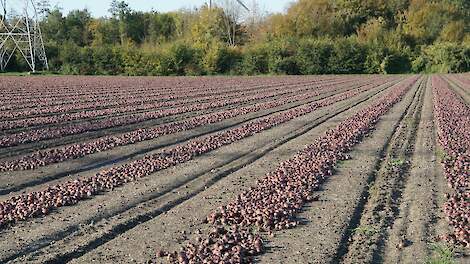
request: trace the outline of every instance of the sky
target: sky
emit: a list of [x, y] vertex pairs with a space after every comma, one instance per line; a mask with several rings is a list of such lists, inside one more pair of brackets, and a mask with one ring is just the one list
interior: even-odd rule
[[[157, 0], [153, 1], [149, 0], [128, 0], [126, 1], [132, 9], [142, 11], [155, 10], [161, 12], [165, 12], [177, 10], [183, 8], [192, 8], [200, 6], [209, 0]], [[65, 13], [75, 9], [82, 9], [86, 8], [96, 17], [105, 16], [109, 16], [108, 11], [110, 6], [111, 0], [51, 0], [50, 2], [53, 6], [57, 4], [63, 11]], [[262, 11], [271, 12], [283, 12], [292, 0], [256, 0]], [[241, 0], [249, 6], [252, 0]]]

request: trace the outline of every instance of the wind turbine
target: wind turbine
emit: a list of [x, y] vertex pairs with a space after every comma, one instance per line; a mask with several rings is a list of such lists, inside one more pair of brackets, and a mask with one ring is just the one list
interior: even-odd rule
[[236, 0], [236, 2], [238, 2], [246, 11], [250, 12], [249, 8], [241, 1], [240, 0]]

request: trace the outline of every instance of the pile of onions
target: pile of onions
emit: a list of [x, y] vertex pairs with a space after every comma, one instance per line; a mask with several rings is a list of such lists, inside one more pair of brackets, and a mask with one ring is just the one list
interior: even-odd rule
[[438, 142], [445, 152], [445, 156], [442, 160], [445, 175], [449, 185], [452, 189], [453, 193], [447, 195], [447, 201], [444, 206], [444, 210], [450, 225], [453, 227], [453, 234], [443, 236], [445, 240], [458, 244], [468, 248], [470, 247], [470, 109], [467, 104], [462, 101], [442, 78], [438, 76], [433, 76], [432, 81], [434, 97], [434, 110], [437, 126]]

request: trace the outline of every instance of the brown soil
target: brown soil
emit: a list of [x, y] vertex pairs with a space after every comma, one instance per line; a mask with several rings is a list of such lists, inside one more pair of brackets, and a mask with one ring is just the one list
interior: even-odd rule
[[[165, 235], [158, 230], [166, 230], [168, 225], [152, 224], [164, 218], [173, 215], [172, 219], [164, 221], [182, 230], [195, 230], [183, 219], [202, 219], [213, 206], [213, 202], [220, 203], [229, 199], [242, 188], [275, 167], [280, 161], [286, 159], [307, 144], [320, 133], [333, 126], [328, 120], [349, 108], [357, 108], [368, 103], [362, 103], [384, 88], [378, 89], [333, 105], [218, 150], [176, 167], [156, 173], [147, 178], [71, 207], [61, 209], [52, 215], [23, 223], [0, 233], [0, 260], [10, 260], [14, 262], [41, 262], [48, 259], [63, 262], [104, 247], [120, 239], [129, 230], [144, 230], [148, 228], [147, 240], [156, 238], [162, 242]], [[173, 208], [182, 203], [197, 204], [197, 213], [194, 209], [185, 211], [193, 216], [175, 216]], [[129, 253], [142, 254], [138, 262], [142, 262], [154, 254], [154, 250], [136, 251], [129, 245], [121, 249]], [[224, 199], [206, 199], [196, 198], [201, 196], [224, 197]], [[96, 171], [91, 170], [79, 175], [90, 175]], [[26, 189], [30, 190], [41, 188], [40, 184]], [[135, 239], [142, 239], [147, 235], [139, 234]], [[70, 179], [78, 175], [72, 175], [59, 180]], [[133, 246], [142, 246], [148, 242], [137, 243]], [[298, 137], [303, 139], [301, 143], [293, 140]], [[169, 239], [166, 245], [170, 246], [174, 239]], [[269, 155], [269, 162], [263, 161]], [[250, 168], [250, 174], [243, 173]], [[279, 146], [287, 146], [280, 151]], [[356, 111], [348, 110], [349, 115]], [[170, 234], [169, 238], [177, 238]], [[231, 191], [223, 190], [230, 187]]]
[[299, 217], [306, 223], [295, 229], [284, 231], [270, 243], [273, 249], [270, 253], [263, 255], [261, 259], [263, 263], [338, 263], [352, 229], [358, 220], [366, 195], [371, 176], [374, 172], [380, 159], [382, 153], [393, 133], [395, 127], [400, 123], [403, 113], [414, 100], [417, 89], [417, 86], [408, 93], [406, 97], [381, 119], [377, 126], [376, 130], [351, 152], [352, 159], [344, 162], [338, 166], [337, 172], [323, 185], [323, 189], [319, 193], [319, 202], [312, 203]]
[[[207, 215], [216, 208], [232, 200], [238, 193], [254, 184], [267, 173], [325, 132], [366, 106], [389, 90], [390, 83], [332, 105], [216, 150], [174, 167], [160, 171], [138, 181], [71, 206], [61, 208], [47, 216], [19, 223], [0, 231], [0, 263], [149, 263], [166, 261], [154, 258], [157, 249], [177, 250], [200, 234], [208, 233], [209, 225], [203, 223]], [[423, 77], [379, 122], [370, 134], [350, 152], [352, 159], [339, 163], [333, 176], [328, 178], [317, 193], [319, 200], [310, 204], [297, 216], [302, 224], [296, 228], [277, 232], [272, 236], [262, 233], [263, 239], [267, 241], [267, 252], [255, 258], [255, 263], [424, 263], [436, 253], [429, 246], [436, 242], [438, 236], [450, 232], [442, 210], [448, 188], [440, 166], [433, 112], [432, 91], [427, 77]], [[92, 175], [103, 169], [128, 162], [159, 151], [165, 146], [172, 146], [300, 105], [353, 88], [346, 86], [329, 94], [283, 106], [231, 119], [215, 124], [146, 141], [78, 159], [48, 166], [32, 171], [0, 173], [0, 201], [14, 195], [42, 189], [49, 185]], [[13, 156], [29, 152], [32, 148], [49, 147], [85, 140], [87, 134], [11, 148]], [[142, 125], [148, 127], [200, 114], [195, 112], [184, 115], [89, 133], [90, 137], [123, 132]], [[453, 82], [452, 87], [463, 99], [468, 100], [468, 94]], [[459, 257], [457, 263], [468, 263], [468, 257]], [[469, 253], [460, 249], [454, 249], [462, 256]], [[9, 155], [0, 151], [0, 159]]]
[[[30, 190], [29, 188], [35, 189], [38, 187], [43, 188], [42, 184], [56, 182], [64, 179], [68, 180], [72, 177], [87, 174], [91, 171], [95, 172], [98, 170], [121, 163], [140, 158], [144, 155], [160, 150], [164, 147], [181, 143], [193, 138], [205, 135], [236, 126], [246, 122], [272, 114], [286, 110], [339, 93], [350, 88], [346, 88], [310, 99], [289, 104], [233, 118], [214, 124], [186, 131], [159, 137], [153, 140], [149, 140], [126, 146], [115, 148], [109, 151], [96, 153], [85, 157], [43, 167], [33, 171], [20, 171], [0, 173], [1, 182], [0, 183], [0, 195], [11, 195]], [[375, 93], [388, 87], [392, 84], [387, 84], [376, 88], [365, 94]]]

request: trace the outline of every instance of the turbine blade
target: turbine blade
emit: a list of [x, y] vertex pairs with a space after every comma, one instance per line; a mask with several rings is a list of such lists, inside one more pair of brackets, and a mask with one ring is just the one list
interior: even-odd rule
[[250, 11], [248, 7], [241, 1], [240, 0], [236, 0], [242, 7], [248, 11]]

